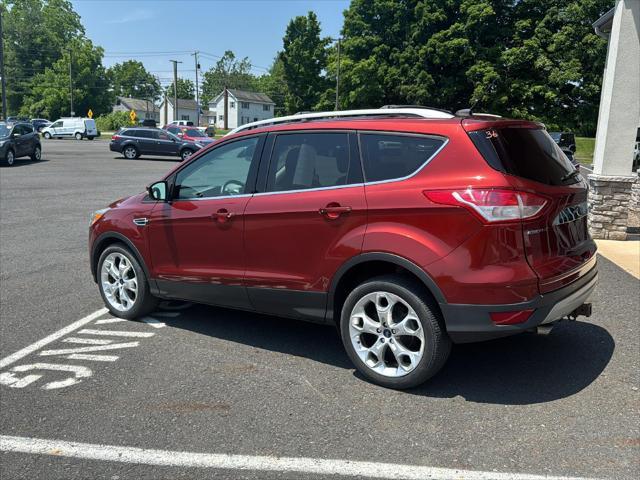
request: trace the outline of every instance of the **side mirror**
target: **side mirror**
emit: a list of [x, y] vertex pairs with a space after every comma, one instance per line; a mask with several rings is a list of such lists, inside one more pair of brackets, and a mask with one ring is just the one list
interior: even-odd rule
[[147, 187], [148, 194], [151, 199], [158, 201], [167, 202], [167, 191], [168, 189], [166, 181], [159, 181]]

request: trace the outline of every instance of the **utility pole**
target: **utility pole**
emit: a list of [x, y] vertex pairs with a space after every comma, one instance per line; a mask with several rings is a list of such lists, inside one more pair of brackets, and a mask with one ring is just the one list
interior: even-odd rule
[[340, 68], [340, 50], [341, 40], [340, 36], [337, 40], [337, 66], [336, 85], [336, 89], [335, 110], [338, 111], [339, 109], [339, 90]]
[[73, 51], [70, 47], [69, 52], [69, 72], [70, 100], [70, 115], [72, 118], [75, 114], [73, 104], [73, 78], [72, 63], [73, 59], [72, 55]]
[[2, 119], [6, 121], [7, 115], [6, 88], [6, 81], [4, 67], [4, 57], [3, 42], [4, 44], [2, 22], [3, 6], [0, 6], [0, 67], [2, 99]]
[[199, 98], [200, 100], [199, 93], [199, 79], [198, 75], [200, 66], [198, 61], [198, 57], [199, 51], [195, 51], [192, 55], [194, 56], [195, 62], [195, 81], [196, 85], [195, 86], [197, 114], [197, 126], [200, 127], [200, 105]]
[[225, 84], [224, 91], [224, 129], [228, 131], [228, 90], [226, 85]]
[[171, 60], [169, 61], [173, 63], [174, 83], [174, 105], [173, 120], [177, 120], [178, 109], [177, 88], [177, 78], [178, 80], [177, 71], [177, 64], [183, 62], [175, 60]]

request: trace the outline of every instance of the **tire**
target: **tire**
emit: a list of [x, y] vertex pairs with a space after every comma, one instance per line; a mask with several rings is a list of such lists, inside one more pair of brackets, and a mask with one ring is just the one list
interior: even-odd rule
[[8, 149], [4, 161], [3, 159], [3, 164], [9, 166], [13, 166], [15, 162], [15, 153], [12, 149]]
[[130, 160], [137, 159], [139, 156], [139, 152], [135, 146], [131, 145], [128, 145], [123, 148], [122, 153], [125, 158]]
[[74, 136], [76, 140], [82, 140], [83, 136], [82, 133], [78, 132], [76, 132]]
[[184, 161], [188, 160], [193, 154], [195, 152], [191, 149], [187, 148], [184, 148], [180, 153], [181, 160]]
[[88, 140], [92, 140], [96, 137], [92, 136], [88, 136], [87, 138]]
[[[359, 285], [348, 296], [343, 306], [340, 321], [340, 330], [343, 343], [349, 357], [359, 372], [370, 381], [387, 388], [400, 389], [412, 388], [423, 383], [437, 373], [445, 363], [450, 353], [451, 344], [436, 304], [421, 287], [413, 281], [397, 275], [386, 275], [371, 279]], [[381, 353], [382, 358], [377, 358], [374, 351]]]
[[41, 146], [37, 144], [31, 156], [31, 160], [34, 161], [40, 161], [41, 159]]
[[48, 140], [52, 138], [52, 136], [49, 132], [45, 132], [43, 135], [44, 138]]
[[114, 316], [132, 320], [146, 315], [155, 310], [159, 302], [158, 298], [154, 297], [150, 292], [147, 278], [141, 266], [135, 257], [127, 247], [119, 242], [106, 248], [100, 256], [97, 268], [97, 275], [99, 291], [106, 306]]

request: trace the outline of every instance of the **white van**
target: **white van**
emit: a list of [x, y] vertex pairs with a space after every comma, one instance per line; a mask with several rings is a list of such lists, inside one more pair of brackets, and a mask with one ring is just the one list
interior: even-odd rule
[[93, 119], [76, 117], [69, 117], [57, 120], [49, 126], [42, 129], [41, 132], [44, 138], [48, 139], [53, 138], [62, 138], [66, 137], [73, 138], [80, 140], [84, 138], [91, 140], [98, 136], [96, 124]]

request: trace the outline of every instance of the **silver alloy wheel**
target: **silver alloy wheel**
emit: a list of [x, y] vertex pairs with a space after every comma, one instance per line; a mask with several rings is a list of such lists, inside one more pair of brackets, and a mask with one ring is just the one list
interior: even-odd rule
[[137, 152], [135, 148], [130, 146], [124, 149], [124, 154], [127, 159], [135, 159], [137, 155]]
[[15, 159], [15, 155], [13, 151], [12, 150], [8, 150], [6, 156], [6, 161], [9, 166], [12, 166], [14, 163]]
[[49, 132], [45, 132], [43, 135], [45, 139], [51, 139], [52, 137], [50, 133]]
[[101, 285], [105, 296], [110, 305], [120, 311], [129, 311], [134, 305], [138, 296], [138, 284], [134, 268], [129, 259], [124, 255], [117, 252], [113, 252], [106, 257], [101, 267]]
[[34, 151], [34, 157], [36, 161], [42, 160], [41, 159], [41, 151], [40, 147], [36, 147]]
[[183, 161], [186, 160], [188, 160], [193, 154], [192, 150], [186, 149], [182, 151], [182, 157]]
[[82, 140], [82, 134], [78, 132], [78, 133], [75, 134], [75, 139], [78, 140]]
[[365, 295], [354, 305], [349, 318], [349, 334], [353, 348], [363, 363], [373, 371], [384, 376], [394, 378], [405, 376], [416, 368], [424, 355], [425, 341], [422, 323], [415, 311], [407, 302], [397, 295], [384, 291], [377, 291]]

